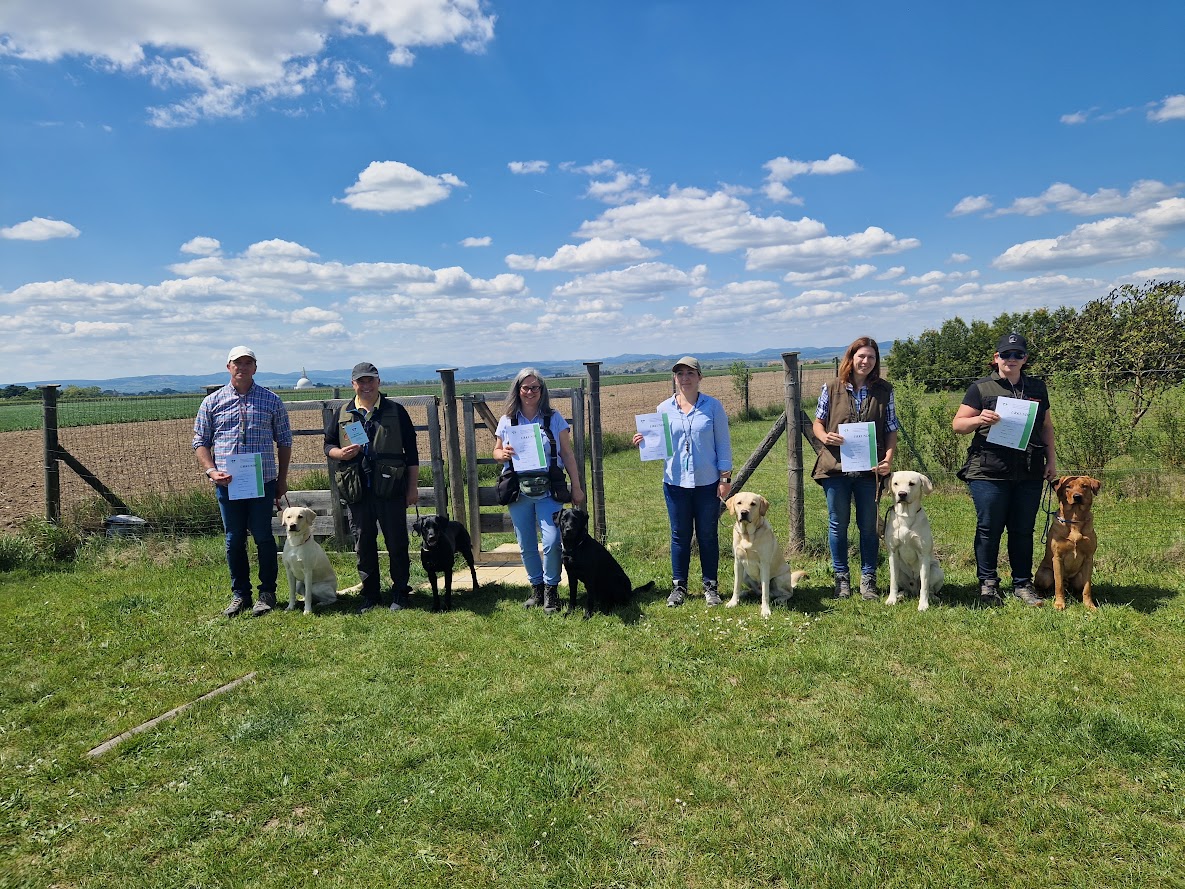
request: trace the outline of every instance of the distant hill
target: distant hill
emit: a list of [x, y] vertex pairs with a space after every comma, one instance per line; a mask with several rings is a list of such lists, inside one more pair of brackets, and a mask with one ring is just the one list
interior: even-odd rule
[[[105, 379], [77, 378], [54, 378], [18, 383], [31, 387], [47, 383], [87, 387], [94, 386], [124, 394], [133, 394], [170, 389], [182, 392], [199, 392], [209, 385], [224, 384], [227, 379], [226, 370], [202, 375], [173, 375], [163, 374]], [[681, 355], [627, 354], [601, 359], [601, 373], [605, 375], [628, 373], [653, 373], [667, 371]], [[782, 352], [795, 350], [766, 349], [755, 353], [724, 352], [700, 353], [696, 355], [707, 369], [742, 360], [754, 365], [780, 362]], [[467, 366], [457, 369], [456, 377], [459, 381], [510, 380], [525, 363], [516, 362]], [[434, 382], [439, 380], [438, 364], [379, 367], [382, 380], [393, 383]], [[546, 376], [579, 376], [585, 372], [583, 360], [526, 362]], [[349, 385], [350, 368], [342, 369], [307, 369], [307, 377], [318, 386]], [[281, 373], [260, 371], [254, 379], [263, 386], [274, 389], [292, 389], [301, 376], [301, 372]], [[845, 346], [799, 348], [800, 361], [830, 360], [843, 352]], [[886, 354], [892, 343], [882, 345], [882, 354]]]

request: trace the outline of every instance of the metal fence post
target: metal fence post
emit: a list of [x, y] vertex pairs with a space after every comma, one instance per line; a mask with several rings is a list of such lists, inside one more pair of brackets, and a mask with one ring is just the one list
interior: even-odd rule
[[57, 404], [59, 384], [48, 384], [38, 387], [42, 391], [44, 443], [43, 450], [44, 464], [46, 520], [57, 525], [61, 515], [59, 467], [58, 462], [59, 444], [57, 418]]

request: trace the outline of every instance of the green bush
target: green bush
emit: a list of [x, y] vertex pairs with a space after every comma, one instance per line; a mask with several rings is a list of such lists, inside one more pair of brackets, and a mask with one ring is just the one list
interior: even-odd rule
[[1059, 374], [1050, 379], [1051, 397], [1059, 404], [1073, 406], [1063, 410], [1053, 409], [1058, 472], [1076, 471], [1098, 476], [1110, 462], [1124, 453], [1123, 439], [1124, 429], [1094, 390], [1087, 387], [1081, 378]]

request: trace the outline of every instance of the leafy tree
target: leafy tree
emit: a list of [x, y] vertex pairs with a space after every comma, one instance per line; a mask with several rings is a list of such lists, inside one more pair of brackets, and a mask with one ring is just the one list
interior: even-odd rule
[[743, 402], [743, 416], [747, 418], [750, 416], [750, 404], [749, 391], [752, 372], [744, 361], [736, 360], [729, 367], [729, 373], [732, 378], [734, 390]]
[[99, 397], [101, 394], [101, 389], [97, 386], [82, 387], [75, 385], [68, 385], [63, 388], [60, 394], [61, 398], [78, 398]]
[[1087, 303], [1074, 317], [1061, 320], [1049, 350], [1055, 367], [1066, 372], [1074, 372], [1083, 376], [1116, 417], [1126, 415], [1124, 443], [1128, 444], [1137, 426], [1157, 399], [1167, 390], [1185, 380], [1185, 313], [1182, 309], [1185, 287], [1180, 281], [1152, 282], [1140, 286], [1126, 285], [1113, 290], [1107, 296]]
[[27, 386], [16, 384], [7, 384], [0, 392], [0, 398], [6, 399], [19, 397], [31, 391]]

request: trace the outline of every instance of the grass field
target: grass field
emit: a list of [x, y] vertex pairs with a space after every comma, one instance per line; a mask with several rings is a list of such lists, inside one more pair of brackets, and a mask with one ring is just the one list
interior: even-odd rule
[[[808, 551], [794, 562], [812, 573], [792, 605], [762, 622], [752, 601], [735, 610], [664, 606], [670, 573], [658, 471], [636, 472], [637, 454], [622, 453], [606, 461], [610, 545], [636, 581], [658, 580], [654, 596], [592, 622], [523, 611], [524, 590], [498, 587], [460, 596], [454, 613], [433, 616], [419, 594], [411, 611], [354, 616], [345, 607], [307, 619], [298, 614], [225, 621], [226, 573], [219, 539], [96, 544], [70, 569], [0, 575], [0, 886], [879, 887], [1185, 887], [1185, 671], [1181, 659], [1185, 506], [1179, 499], [1099, 499], [1098, 613], [1023, 608], [974, 611], [971, 508], [964, 491], [943, 489], [927, 502], [949, 581], [940, 608], [832, 601], [824, 553], [825, 513], [818, 487], [807, 482]], [[88, 748], [252, 670], [256, 679], [90, 761]], [[785, 468], [772, 461], [747, 486], [771, 496], [778, 534], [785, 539]], [[1117, 533], [1127, 511], [1154, 511], [1169, 531], [1163, 540]], [[735, 450], [746, 454], [764, 434], [766, 423], [734, 426]], [[352, 557], [334, 553], [343, 582], [351, 582]]]

